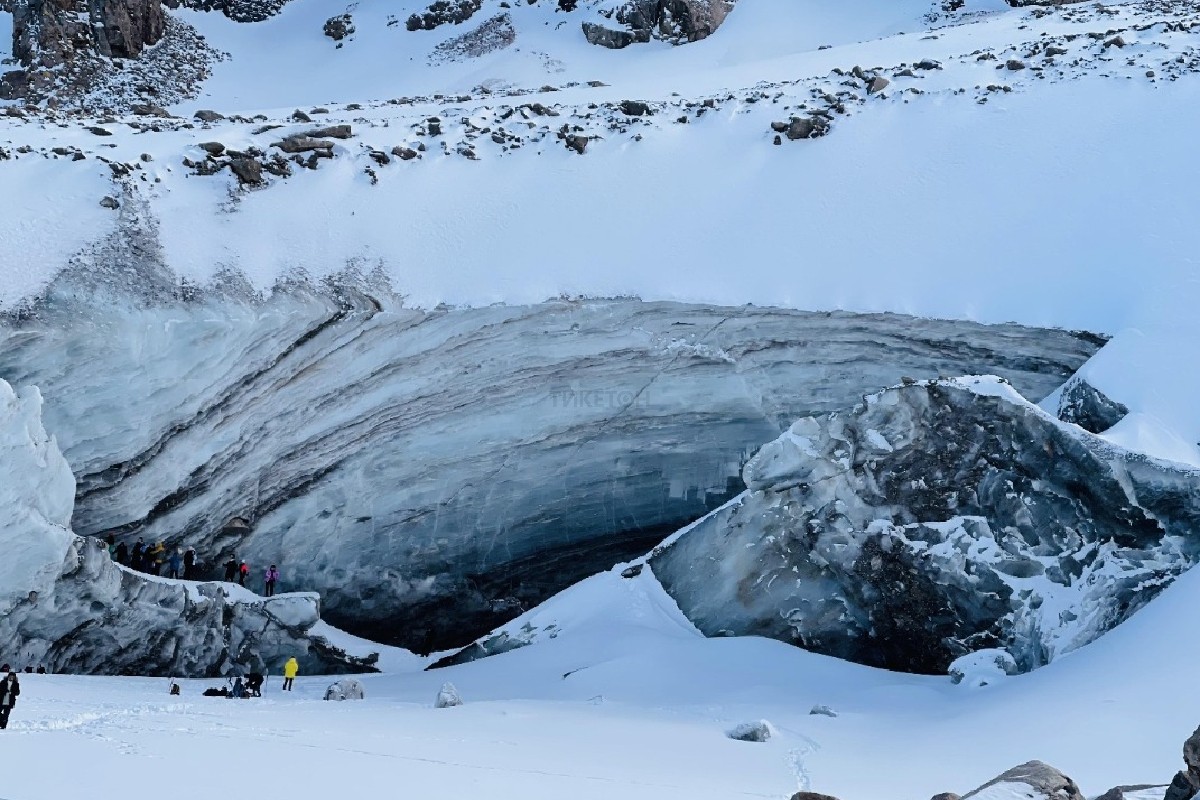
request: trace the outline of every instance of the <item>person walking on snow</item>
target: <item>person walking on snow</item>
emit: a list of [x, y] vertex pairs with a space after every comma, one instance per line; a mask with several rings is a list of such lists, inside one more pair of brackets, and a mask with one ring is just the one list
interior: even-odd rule
[[225, 564], [224, 580], [227, 582], [233, 582], [236, 580], [238, 571], [238, 563], [235, 557], [231, 557]]
[[272, 564], [265, 572], [264, 576], [265, 592], [265, 597], [273, 597], [275, 590], [275, 586], [280, 576], [276, 565]]
[[16, 673], [11, 671], [8, 664], [4, 664], [0, 672], [4, 673], [0, 681], [0, 729], [6, 729], [11, 712], [16, 703], [16, 699], [20, 693], [19, 681]]
[[248, 564], [244, 561], [242, 561], [239, 566], [238, 573], [238, 581], [240, 585], [244, 587], [250, 571]]
[[294, 680], [298, 673], [298, 663], [295, 657], [291, 657], [286, 663], [284, 667], [284, 672], [283, 691], [291, 691]]
[[195, 563], [196, 555], [194, 547], [188, 547], [183, 556], [183, 578], [186, 580], [193, 580], [195, 576]]
[[168, 558], [168, 578], [177, 579], [181, 577], [183, 568], [183, 555], [180, 548], [176, 548], [175, 552]]

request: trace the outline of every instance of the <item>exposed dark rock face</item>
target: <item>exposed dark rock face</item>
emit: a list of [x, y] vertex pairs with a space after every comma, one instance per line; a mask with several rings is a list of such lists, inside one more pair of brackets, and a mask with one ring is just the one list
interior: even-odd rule
[[239, 22], [259, 22], [278, 14], [290, 0], [162, 0], [163, 4], [171, 8], [184, 7], [202, 11], [219, 11], [232, 20]]
[[648, 42], [652, 37], [678, 44], [697, 41], [711, 35], [722, 23], [733, 7], [735, 0], [629, 0], [617, 9], [613, 17], [620, 28], [615, 29], [589, 22], [583, 24], [584, 35], [590, 43], [615, 49], [619, 49], [638, 42]]
[[442, 25], [449, 24], [460, 24], [470, 19], [482, 7], [482, 0], [435, 0], [424, 12], [412, 14], [406, 21], [406, 26], [409, 31], [424, 30], [432, 30]]
[[36, 90], [46, 90], [54, 83], [55, 72], [82, 55], [93, 54], [118, 58], [138, 58], [145, 46], [157, 43], [164, 35], [166, 23], [160, 0], [87, 0], [86, 4], [72, 0], [17, 0], [13, 7], [13, 53], [23, 67], [23, 82]]
[[1065, 385], [1060, 400], [1057, 415], [1062, 421], [1075, 424], [1092, 433], [1102, 433], [1115, 425], [1128, 414], [1129, 410], [1127, 406], [1111, 399], [1081, 378], [1075, 377]]
[[1164, 800], [1190, 800], [1200, 794], [1200, 727], [1185, 741], [1183, 748], [1183, 755], [1186, 767], [1175, 775], [1164, 796]]
[[[121, 268], [64, 274], [40, 306], [0, 328], [0, 377], [46, 390], [47, 420], [79, 477], [75, 530], [195, 545], [207, 563], [219, 563], [233, 551], [253, 564], [279, 563], [285, 586], [321, 591], [327, 620], [361, 633], [424, 650], [464, 645], [588, 575], [644, 553], [664, 537], [743, 490], [739, 472], [747, 456], [797, 418], [850, 405], [864, 392], [912, 376], [1000, 371], [1035, 397], [1053, 392], [1096, 350], [1095, 340], [1064, 332], [922, 320], [890, 315], [826, 314], [611, 300], [423, 312], [403, 308], [369, 280], [322, 288], [297, 283], [261, 300], [230, 283], [182, 294], [175, 276], [152, 267], [155, 244], [125, 235], [113, 254]], [[225, 520], [240, 513], [253, 523], [244, 533], [221, 535]], [[106, 336], [94, 336], [94, 320], [104, 320]], [[167, 321], [171, 336], [150, 335]]]
[[516, 30], [508, 13], [502, 13], [487, 19], [474, 29], [439, 44], [431, 55], [431, 62], [451, 61], [479, 57], [509, 47], [516, 39]]
[[[802, 419], [750, 460], [742, 474], [749, 490], [739, 501], [709, 516], [651, 561], [656, 575], [687, 616], [706, 634], [758, 634], [790, 642], [815, 651], [887, 669], [943, 674], [957, 658], [976, 651], [1005, 647], [1019, 670], [1029, 670], [1092, 640], [1127, 618], [1200, 557], [1200, 544], [1190, 534], [1200, 520], [1200, 474], [1137, 456], [1054, 419], [993, 378], [912, 384], [873, 395], [848, 412]], [[1067, 618], [1050, 609], [1075, 608]]]
[[1053, 767], [1035, 760], [1008, 770], [982, 786], [962, 796], [962, 800], [967, 800], [978, 795], [990, 787], [999, 784], [1024, 784], [1030, 788], [1037, 800], [1086, 800], [1074, 781]]

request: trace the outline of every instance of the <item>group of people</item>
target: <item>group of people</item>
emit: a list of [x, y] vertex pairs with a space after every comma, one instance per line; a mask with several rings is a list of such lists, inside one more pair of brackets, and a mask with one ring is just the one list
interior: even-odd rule
[[[240, 561], [232, 557], [224, 564], [224, 581], [229, 582], [238, 582], [240, 586], [245, 586], [250, 573], [250, 567], [244, 560]], [[280, 574], [276, 564], [271, 564], [263, 573], [264, 596], [269, 597], [275, 595], [275, 588], [280, 578]]]
[[[0, 668], [0, 730], [7, 728], [9, 718], [21, 691], [18, 673], [10, 668], [10, 664], [5, 663]], [[240, 675], [234, 678], [232, 686], [206, 690], [204, 695], [235, 698], [261, 697], [265, 678], [263, 673], [249, 672], [244, 680]], [[296, 657], [292, 657], [283, 665], [283, 691], [292, 691], [293, 683], [299, 672], [299, 665]], [[172, 680], [169, 694], [174, 695], [181, 695], [181, 686]], [[45, 674], [46, 670], [39, 666], [36, 673]], [[34, 672], [33, 667], [26, 667], [25, 672], [30, 673]]]
[[[162, 541], [149, 544], [139, 537], [131, 549], [123, 542], [117, 542], [111, 533], [106, 540], [110, 556], [115, 562], [146, 574], [163, 575], [171, 579], [200, 580], [200, 571], [195, 549], [189, 546], [185, 549], [178, 547], [170, 554]], [[251, 570], [246, 561], [231, 557], [224, 565], [224, 580], [246, 586]], [[276, 564], [271, 564], [263, 573], [263, 594], [268, 597], [274, 596], [280, 577], [280, 573]]]
[[139, 537], [131, 549], [123, 542], [117, 543], [114, 535], [110, 534], [106, 540], [110, 556], [114, 561], [137, 571], [154, 575], [163, 575], [164, 566], [166, 570], [165, 577], [192, 580], [197, 578], [197, 565], [195, 548], [189, 547], [185, 550], [178, 547], [170, 554], [162, 541], [149, 544]]

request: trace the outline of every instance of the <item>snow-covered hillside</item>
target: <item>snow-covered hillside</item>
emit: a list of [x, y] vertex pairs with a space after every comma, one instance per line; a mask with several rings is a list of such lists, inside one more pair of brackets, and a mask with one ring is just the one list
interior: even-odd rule
[[[16, 386], [8, 405], [32, 419], [33, 384], [46, 396], [46, 433], [30, 422], [33, 445], [57, 434], [46, 498], [0, 486], [0, 514], [52, 504], [53, 557], [12, 569], [0, 656], [93, 672], [274, 670], [289, 651], [334, 645], [305, 669], [338, 669], [367, 646], [317, 620], [317, 605], [356, 632], [426, 652], [484, 637], [476, 647], [427, 659], [385, 647], [363, 702], [321, 703], [324, 677], [249, 704], [197, 696], [205, 682], [185, 682], [182, 698], [147, 680], [28, 675], [0, 757], [0, 794], [24, 800], [77, 794], [79, 772], [39, 767], [40, 753], [69, 753], [96, 797], [139, 795], [129, 776], [149, 764], [180, 764], [179, 798], [229, 793], [230, 771], [195, 765], [261, 763], [274, 791], [301, 800], [396, 787], [431, 797], [787, 797], [810, 789], [848, 800], [920, 800], [949, 789], [961, 793], [1035, 757], [1067, 771], [1091, 797], [1116, 784], [1167, 784], [1200, 713], [1190, 688], [1200, 450], [1200, 277], [1194, 144], [1200, 106], [1200, 7], [1184, 0], [1013, 6], [1000, 0], [516, 0], [276, 0], [0, 1], [0, 179], [0, 388]], [[268, 606], [250, 591], [135, 576], [67, 529], [69, 464], [78, 483], [73, 532], [198, 545], [209, 569], [236, 555], [282, 567], [304, 619], [275, 635]], [[901, 676], [751, 635], [758, 632], [872, 664], [955, 675]], [[467, 697], [463, 708], [427, 709], [445, 680]], [[1046, 800], [1004, 782], [973, 798]], [[769, 742], [733, 741], [728, 732], [762, 719]], [[1010, 379], [1022, 396], [995, 380], [938, 381], [986, 371]], [[671, 546], [609, 570], [675, 530]], [[9, 455], [16, 465], [40, 450], [21, 439]]]
[[[188, 773], [170, 791], [182, 800], [229, 792], [230, 772], [212, 766], [261, 759], [273, 792], [299, 800], [374, 791], [402, 779], [407, 790], [429, 797], [454, 798], [485, 790], [491, 797], [551, 800], [562, 797], [664, 800], [715, 800], [733, 797], [785, 798], [809, 788], [847, 800], [924, 800], [941, 791], [965, 792], [1016, 764], [1039, 758], [1068, 773], [1091, 798], [1115, 785], [1166, 784], [1181, 766], [1180, 747], [1200, 718], [1200, 703], [1189, 689], [1197, 653], [1194, 637], [1170, 634], [1195, 625], [1200, 575], [1186, 575], [1145, 610], [1101, 640], [1029, 676], [987, 676], [988, 685], [886, 673], [819, 656], [762, 638], [704, 639], [682, 617], [648, 572], [625, 580], [618, 570], [588, 579], [521, 622], [548, 631], [536, 645], [456, 668], [417, 673], [421, 663], [396, 661], [393, 674], [363, 677], [365, 701], [321, 702], [330, 679], [302, 675], [292, 696], [280, 692], [277, 666], [262, 700], [236, 701], [198, 696], [217, 681], [186, 681], [180, 697], [169, 697], [165, 680], [23, 675], [23, 692], [5, 739], [5, 793], [28, 800], [56, 800], [77, 790], [79, 775], [39, 767], [47, 752], [68, 753], [96, 796], [158, 797], [161, 785], [129, 783], [130, 772], [151, 764]], [[775, 734], [765, 743], [732, 741], [725, 735], [739, 725], [765, 719]], [[444, 682], [452, 682], [466, 701], [460, 708], [433, 709], [434, 698]], [[1135, 797], [1160, 800], [1162, 788]], [[819, 705], [836, 715], [809, 713]], [[989, 797], [1028, 798], [1016, 792]]]

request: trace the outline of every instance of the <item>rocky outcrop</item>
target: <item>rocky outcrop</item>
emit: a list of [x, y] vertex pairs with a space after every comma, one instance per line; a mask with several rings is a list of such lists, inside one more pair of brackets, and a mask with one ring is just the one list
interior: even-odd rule
[[615, 29], [592, 22], [584, 22], [583, 27], [584, 36], [590, 43], [619, 50], [633, 43], [647, 42], [654, 38], [678, 44], [697, 41], [711, 35], [723, 22], [733, 7], [735, 0], [629, 0], [610, 14], [619, 27]]
[[962, 800], [983, 795], [989, 788], [1013, 786], [1013, 796], [1027, 797], [1031, 800], [1085, 800], [1078, 786], [1068, 777], [1055, 768], [1040, 761], [1034, 760], [1008, 770], [982, 786], [962, 796]]
[[450, 24], [460, 24], [470, 19], [482, 7], [482, 0], [434, 0], [425, 11], [412, 14], [406, 21], [406, 26], [409, 31], [426, 30], [433, 30], [443, 25]]
[[[708, 516], [651, 560], [653, 571], [684, 612], [706, 635], [748, 634], [772, 637], [826, 654], [894, 670], [942, 674], [964, 654], [998, 648], [983, 681], [1035, 667], [1093, 640], [1128, 617], [1200, 558], [1200, 545], [1190, 533], [1200, 521], [1200, 473], [1132, 454], [1050, 416], [995, 378], [911, 383], [870, 396], [849, 411], [798, 420], [781, 438], [759, 450], [742, 471], [748, 491], [736, 502]], [[985, 664], [961, 668], [972, 675]]]
[[1100, 434], [1111, 428], [1123, 419], [1129, 412], [1128, 407], [1108, 397], [1080, 377], [1073, 377], [1064, 387], [1060, 397], [1057, 414], [1060, 420], [1077, 425], [1090, 432]]
[[[0, 377], [42, 387], [49, 399], [45, 415], [80, 480], [73, 526], [83, 534], [154, 538], [196, 547], [205, 562], [218, 564], [234, 552], [254, 564], [279, 563], [284, 585], [320, 591], [326, 620], [364, 635], [428, 651], [464, 645], [590, 574], [643, 554], [667, 535], [741, 492], [740, 470], [747, 456], [798, 417], [848, 406], [864, 393], [909, 375], [923, 377], [983, 370], [1005, 374], [1031, 396], [1047, 396], [1096, 351], [1097, 339], [1062, 332], [873, 315], [600, 300], [423, 311], [405, 308], [369, 277], [324, 286], [293, 283], [262, 299], [234, 275], [202, 291], [151, 265], [154, 243], [123, 236], [118, 268], [63, 274], [40, 305], [0, 326]], [[252, 523], [240, 533], [221, 533], [226, 519], [239, 513]]]
[[22, 66], [19, 76], [7, 80], [10, 96], [22, 89], [43, 91], [51, 88], [61, 71], [71, 72], [70, 68], [78, 59], [96, 55], [117, 58], [138, 58], [145, 46], [158, 42], [164, 35], [166, 24], [160, 0], [89, 0], [82, 4], [72, 0], [18, 0], [13, 7], [13, 54]]
[[6, 521], [0, 532], [0, 546], [6, 555], [0, 572], [0, 648], [11, 663], [43, 666], [54, 672], [194, 676], [217, 676], [235, 669], [265, 671], [278, 668], [286, 658], [296, 656], [309, 672], [365, 671], [375, 659], [354, 659], [310, 632], [319, 621], [319, 599], [313, 594], [284, 595], [266, 600], [230, 584], [201, 584], [150, 577], [114, 564], [102, 542], [73, 535], [67, 526], [71, 515], [75, 482], [64, 458], [40, 424], [41, 395], [33, 388], [18, 394], [0, 380], [0, 449], [3, 453], [0, 509]]
[[206, 12], [217, 11], [234, 21], [246, 23], [263, 21], [279, 13], [290, 0], [162, 0], [163, 4], [171, 8], [183, 7]]
[[1183, 748], [1183, 756], [1186, 768], [1175, 775], [1164, 796], [1164, 800], [1190, 800], [1200, 794], [1200, 727], [1185, 741]]
[[1169, 788], [1162, 785], [1144, 784], [1115, 787], [1096, 797], [1095, 800], [1140, 800], [1147, 797], [1153, 791], [1157, 797], [1161, 794], [1157, 791]]

